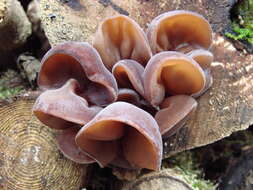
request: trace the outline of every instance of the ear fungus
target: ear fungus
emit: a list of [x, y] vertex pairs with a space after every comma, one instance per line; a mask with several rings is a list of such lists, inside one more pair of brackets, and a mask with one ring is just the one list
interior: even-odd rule
[[195, 44], [181, 43], [183, 44], [178, 45], [175, 49], [174, 51], [180, 52], [186, 54], [196, 49], [200, 49], [203, 48]]
[[96, 161], [91, 158], [85, 153], [81, 151], [81, 149], [77, 146], [75, 141], [75, 137], [79, 130], [79, 127], [72, 127], [68, 129], [62, 131], [62, 133], [57, 136], [56, 137], [58, 147], [64, 155], [65, 156], [69, 159], [77, 163], [84, 164], [93, 163]]
[[93, 41], [93, 45], [97, 50], [100, 54], [103, 61], [106, 67], [111, 70], [114, 64], [120, 60], [125, 59], [131, 59], [136, 61], [140, 63], [145, 66], [152, 54], [146, 38], [145, 34], [139, 25], [135, 21], [128, 17], [123, 15], [116, 16], [110, 17], [106, 19], [100, 24], [96, 33]]
[[[150, 114], [139, 108], [128, 103], [122, 102], [116, 102], [108, 106], [100, 112], [88, 123], [79, 131], [76, 137], [76, 144], [85, 152], [100, 163], [101, 167], [113, 162], [118, 157], [122, 157], [129, 162], [132, 168], [145, 168], [154, 170], [158, 170], [160, 167], [162, 156], [162, 141], [158, 126], [155, 120]], [[119, 155], [119, 149], [121, 149], [124, 155]]]
[[182, 10], [178, 10], [174, 11], [170, 11], [160, 15], [154, 19], [150, 24], [147, 31], [147, 35], [151, 49], [154, 54], [162, 51], [175, 50], [180, 44], [197, 45], [203, 48], [207, 49], [210, 47], [212, 40], [212, 30], [210, 25], [206, 19], [202, 16], [196, 13], [188, 11]]
[[201, 49], [195, 49], [197, 50], [193, 50], [187, 54], [189, 56], [193, 59], [200, 65], [203, 70], [205, 70], [210, 68], [211, 64], [213, 61], [213, 54], [209, 51]]
[[114, 65], [112, 69], [112, 72], [118, 83], [119, 87], [135, 89], [139, 94], [143, 96], [144, 95], [144, 91], [143, 82], [142, 76], [144, 72], [144, 67], [137, 62], [133, 60], [121, 60]]
[[100, 105], [104, 105], [115, 101], [117, 96], [117, 84], [112, 74], [105, 68], [99, 55], [95, 49], [87, 43], [79, 42], [67, 42], [58, 45], [50, 49], [47, 53], [43, 58], [41, 68], [38, 79], [38, 84], [40, 88], [44, 90], [58, 88], [62, 86], [71, 78], [76, 79], [80, 85], [82, 94], [88, 102], [93, 104]]
[[195, 94], [201, 92], [205, 85], [205, 76], [203, 71], [199, 65], [192, 59], [184, 54], [177, 52], [170, 51], [172, 52], [162, 52], [152, 57], [148, 63], [145, 69], [143, 76], [145, 97], [153, 106], [158, 106], [163, 100], [166, 94], [173, 95], [178, 95], [182, 94], [189, 95]]
[[174, 134], [177, 130], [181, 128], [184, 124], [190, 117], [193, 114], [197, 107], [197, 103], [195, 99], [190, 96], [184, 95], [178, 95], [176, 96], [172, 96], [167, 98], [162, 102], [160, 106], [161, 110], [160, 110], [156, 113], [155, 118], [160, 128], [160, 132], [161, 132], [163, 138], [166, 138]]
[[75, 79], [70, 79], [61, 88], [53, 90], [48, 90], [42, 93], [37, 99], [33, 107], [33, 112], [38, 119], [43, 123], [48, 126], [52, 128], [59, 129], [64, 129], [73, 126], [77, 124], [84, 125], [94, 117], [102, 108], [94, 106], [88, 107], [88, 103], [85, 99], [78, 95], [80, 92], [80, 87], [78, 83]]
[[38, 85], [44, 91], [36, 100], [33, 109], [35, 116], [43, 123], [53, 129], [63, 129], [56, 138], [59, 149], [66, 157], [75, 162], [83, 164], [97, 162], [102, 168], [109, 165], [131, 169], [139, 169], [144, 168], [154, 170], [159, 170], [161, 166], [163, 148], [162, 143], [162, 138], [168, 138], [181, 128], [197, 109], [197, 101], [192, 97], [197, 97], [204, 93], [212, 84], [212, 77], [210, 71], [210, 66], [214, 56], [207, 49], [211, 46], [212, 36], [212, 28], [206, 19], [200, 15], [189, 11], [178, 10], [165, 13], [157, 17], [148, 25], [147, 36], [136, 22], [127, 16], [120, 15], [107, 18], [100, 24], [94, 37], [93, 46], [83, 42], [70, 42], [62, 43], [50, 49], [42, 60], [41, 68], [38, 78]]
[[119, 91], [117, 101], [121, 101], [130, 103], [134, 105], [138, 106], [142, 103], [141, 102], [139, 95], [133, 90], [131, 89], [121, 88], [123, 89], [119, 89]]
[[213, 61], [213, 54], [209, 51], [201, 49], [196, 49], [198, 50], [194, 50], [188, 53], [187, 55], [196, 61], [200, 66], [203, 70], [205, 75], [206, 81], [205, 86], [202, 91], [193, 95], [193, 97], [198, 97], [202, 95], [204, 93], [212, 86], [213, 82], [213, 78], [211, 74], [210, 68]]

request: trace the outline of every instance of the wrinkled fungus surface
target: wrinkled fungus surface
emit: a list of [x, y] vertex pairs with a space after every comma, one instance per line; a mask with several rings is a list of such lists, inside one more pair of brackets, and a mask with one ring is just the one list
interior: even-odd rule
[[163, 150], [162, 141], [177, 132], [192, 115], [198, 106], [195, 98], [200, 96], [210, 88], [213, 80], [210, 70], [210, 66], [213, 59], [212, 53], [208, 50], [212, 40], [212, 30], [207, 20], [199, 14], [182, 10], [168, 12], [156, 17], [148, 26], [147, 35], [136, 22], [127, 16], [120, 15], [105, 19], [99, 26], [94, 38], [93, 45], [83, 42], [66, 42], [58, 45], [49, 50], [42, 60], [38, 81], [38, 85], [43, 91], [34, 104], [33, 111], [36, 117], [43, 123], [49, 127], [62, 131], [56, 138], [59, 149], [66, 157], [77, 163], [86, 164], [97, 162], [101, 167], [112, 166], [135, 169], [145, 168], [153, 170], [160, 170]]

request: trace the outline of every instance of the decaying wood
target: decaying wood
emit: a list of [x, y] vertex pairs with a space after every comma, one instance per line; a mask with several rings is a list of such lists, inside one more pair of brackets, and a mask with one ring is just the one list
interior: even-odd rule
[[35, 56], [40, 58], [45, 54], [50, 47], [47, 37], [45, 35], [44, 31], [42, 27], [41, 21], [39, 13], [40, 8], [39, 7], [39, 0], [32, 0], [28, 5], [27, 10], [27, 14], [28, 18], [32, 25], [32, 27], [33, 37], [36, 38], [37, 43], [40, 44], [40, 48], [34, 52]]
[[51, 45], [66, 41], [86, 41], [90, 42], [99, 22], [105, 17], [121, 13], [131, 16], [143, 27], [156, 16], [165, 11], [177, 9], [185, 9], [198, 12], [206, 17], [211, 23], [214, 30], [214, 38], [212, 50], [215, 57], [211, 70], [214, 78], [214, 83], [212, 88], [204, 95], [198, 99], [199, 105], [197, 111], [190, 121], [177, 133], [171, 138], [164, 142], [164, 158], [178, 152], [212, 143], [227, 136], [236, 131], [248, 128], [253, 122], [253, 55], [244, 55], [237, 51], [224, 37], [219, 34], [228, 24], [229, 9], [231, 5], [229, 0], [173, 0], [169, 1], [165, 0], [151, 0], [147, 1], [141, 0], [112, 0], [92, 0], [80, 1], [76, 0], [60, 1], [53, 1], [41, 0], [41, 16], [43, 25], [47, 36]]
[[32, 115], [31, 108], [34, 102], [35, 95], [27, 95], [13, 99], [8, 102], [0, 102], [0, 122], [1, 120], [0, 129], [0, 189], [6, 189], [25, 190], [30, 189], [37, 190], [46, 189], [55, 190], [66, 189], [75, 190], [80, 188], [84, 182], [86, 173], [86, 167], [74, 163], [63, 156], [58, 150], [55, 140], [55, 131], [54, 131], [43, 125]]
[[23, 9], [23, 8], [18, 0], [0, 0], [0, 51], [7, 51], [11, 50], [20, 46], [26, 42], [27, 38], [31, 33], [31, 24], [28, 19]]
[[192, 190], [192, 189], [184, 179], [180, 173], [180, 172], [174, 169], [164, 169], [164, 170], [157, 172], [153, 172], [149, 174], [145, 175], [142, 176], [131, 182], [124, 184], [122, 190], [147, 190], [145, 189], [159, 190], [163, 189], [170, 190]]
[[34, 57], [30, 55], [24, 53], [24, 54], [19, 55], [18, 59], [17, 60], [17, 65], [19, 68], [22, 74], [22, 77], [29, 82], [32, 87], [34, 87], [36, 86], [37, 78], [40, 67], [40, 61]]

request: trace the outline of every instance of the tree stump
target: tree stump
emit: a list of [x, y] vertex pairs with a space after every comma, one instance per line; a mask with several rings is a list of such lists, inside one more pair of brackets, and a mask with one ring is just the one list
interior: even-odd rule
[[164, 158], [181, 151], [209, 144], [228, 136], [234, 132], [248, 128], [253, 122], [253, 64], [253, 55], [245, 55], [237, 51], [229, 41], [220, 34], [227, 26], [229, 22], [229, 10], [232, 5], [229, 0], [173, 0], [169, 1], [165, 0], [151, 0], [147, 1], [141, 0], [90, 0], [82, 1], [76, 0], [60, 1], [53, 1], [41, 0], [40, 6], [42, 23], [46, 34], [52, 46], [65, 41], [86, 41], [90, 42], [99, 22], [106, 17], [117, 14], [124, 14], [128, 15], [134, 19], [143, 27], [159, 14], [170, 10], [181, 9], [191, 10], [199, 13], [203, 15], [211, 22], [214, 32], [213, 45], [211, 49], [214, 55], [215, 59], [212, 65], [211, 70], [214, 79], [214, 83], [211, 89], [197, 100], [199, 104], [196, 112], [183, 128], [172, 137], [164, 142]]
[[0, 118], [1, 122], [0, 133], [0, 189], [6, 189], [25, 190], [29, 189], [36, 190], [46, 189], [55, 190], [65, 189], [74, 190], [79, 189], [84, 183], [86, 172], [86, 167], [77, 164], [65, 158], [58, 150], [55, 139], [55, 131], [41, 124], [32, 114], [31, 109], [36, 95], [30, 95], [26, 94], [26, 96], [21, 96], [11, 100], [11, 101], [0, 102]]

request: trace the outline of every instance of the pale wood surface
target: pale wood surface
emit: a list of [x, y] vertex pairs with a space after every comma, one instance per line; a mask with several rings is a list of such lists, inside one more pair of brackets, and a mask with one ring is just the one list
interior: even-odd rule
[[31, 109], [36, 96], [27, 94], [27, 96], [18, 97], [8, 102], [0, 102], [0, 182], [0, 190], [29, 190], [27, 189], [35, 190], [47, 189], [54, 190], [75, 190], [80, 188], [85, 182], [86, 171], [86, 166], [77, 164], [64, 157], [60, 152], [57, 147], [55, 139], [55, 131], [41, 124], [32, 114]]
[[142, 176], [133, 181], [124, 184], [122, 190], [145, 190], [149, 189], [154, 190], [181, 190], [193, 190], [184, 179], [182, 175], [180, 172], [174, 169], [165, 169], [158, 172], [154, 172]]

